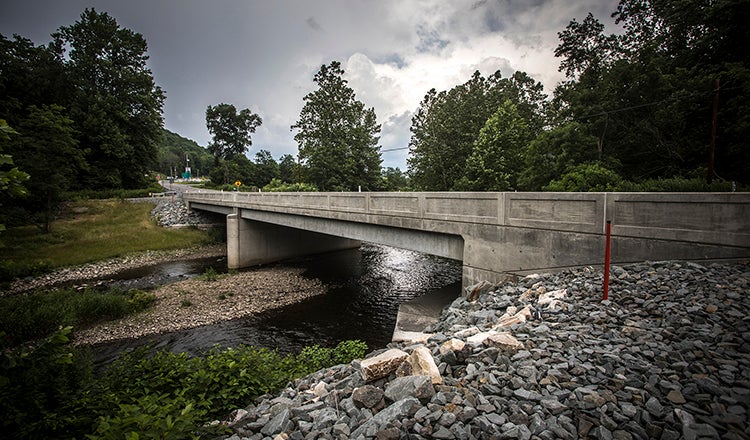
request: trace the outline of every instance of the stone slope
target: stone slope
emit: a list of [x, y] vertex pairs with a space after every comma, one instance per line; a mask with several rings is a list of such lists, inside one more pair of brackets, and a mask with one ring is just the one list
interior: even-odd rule
[[243, 410], [236, 411], [228, 423], [235, 432], [230, 439], [376, 438], [381, 439], [543, 439], [750, 438], [748, 415], [750, 404], [750, 267], [747, 263], [701, 265], [683, 262], [660, 262], [614, 267], [609, 301], [600, 301], [602, 272], [586, 268], [557, 273], [527, 276], [516, 283], [475, 285], [446, 309], [424, 344], [393, 343], [362, 360], [323, 370], [297, 381], [276, 395], [262, 397]]

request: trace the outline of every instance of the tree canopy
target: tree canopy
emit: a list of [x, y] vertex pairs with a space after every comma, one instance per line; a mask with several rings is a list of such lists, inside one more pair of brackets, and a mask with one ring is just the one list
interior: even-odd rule
[[328, 65], [323, 65], [314, 77], [314, 82], [318, 85], [318, 89], [306, 95], [299, 119], [290, 129], [299, 131], [293, 136], [299, 145], [299, 158], [307, 165], [307, 181], [324, 191], [350, 191], [359, 189], [365, 190], [379, 189], [382, 161], [378, 147], [380, 128], [373, 108], [366, 108], [362, 102], [356, 99], [354, 91], [343, 78], [344, 72], [339, 62], [333, 61]]
[[[498, 72], [485, 78], [477, 70], [470, 80], [447, 91], [438, 92], [434, 89], [430, 90], [422, 101], [412, 121], [408, 165], [412, 183], [415, 189], [444, 191], [468, 189], [485, 190], [499, 187], [497, 183], [490, 184], [489, 174], [497, 172], [507, 174], [514, 183], [520, 170], [520, 157], [525, 145], [502, 145], [503, 139], [490, 138], [506, 128], [500, 126], [520, 118], [525, 126], [521, 138], [525, 139], [534, 137], [544, 125], [546, 103], [542, 85], [523, 72], [516, 72], [511, 78], [505, 78]], [[485, 131], [485, 137], [481, 143], [477, 144], [481, 131], [496, 112], [507, 104], [501, 116], [510, 118], [503, 121], [494, 121]], [[495, 156], [506, 155], [513, 159], [508, 164], [512, 169], [493, 169], [505, 161]], [[473, 155], [472, 164], [467, 170], [467, 162]], [[507, 111], [517, 114], [517, 118], [508, 116]], [[485, 159], [493, 162], [484, 164]], [[490, 130], [496, 131], [492, 136]]]
[[102, 186], [134, 188], [142, 185], [145, 174], [156, 158], [156, 146], [161, 134], [164, 93], [155, 83], [147, 64], [147, 43], [141, 34], [119, 26], [115, 19], [105, 13], [99, 13], [92, 9], [86, 9], [77, 22], [70, 26], [63, 26], [54, 34], [50, 50], [62, 64], [68, 93], [68, 102], [56, 102], [67, 109], [77, 131], [80, 148], [85, 154], [88, 167], [78, 176], [86, 187]]
[[213, 140], [207, 149], [218, 159], [231, 159], [236, 156], [245, 154], [252, 143], [251, 134], [255, 132], [256, 128], [262, 124], [262, 118], [248, 109], [237, 110], [235, 106], [231, 104], [222, 103], [216, 106], [208, 106], [206, 110], [206, 122], [209, 133], [213, 136]]

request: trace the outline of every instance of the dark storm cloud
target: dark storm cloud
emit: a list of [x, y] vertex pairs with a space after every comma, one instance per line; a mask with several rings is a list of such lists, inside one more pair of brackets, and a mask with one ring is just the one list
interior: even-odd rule
[[[33, 40], [37, 45], [50, 42], [49, 35], [60, 27], [73, 24], [87, 6], [112, 15], [122, 26], [142, 34], [148, 43], [149, 64], [157, 84], [167, 92], [164, 114], [166, 128], [206, 145], [211, 140], [205, 125], [205, 107], [225, 101], [260, 114], [264, 121], [253, 137], [252, 157], [258, 148], [269, 149], [275, 157], [297, 153], [290, 127], [299, 116], [305, 94], [315, 88], [312, 78], [321, 65], [334, 60], [341, 61], [357, 97], [374, 108], [384, 129], [380, 139], [384, 149], [408, 146], [410, 115], [430, 88], [446, 90], [467, 80], [476, 68], [486, 75], [500, 69], [505, 76], [516, 70], [524, 70], [551, 89], [561, 78], [553, 53], [558, 33], [573, 18], [583, 19], [589, 10], [605, 22], [616, 7], [617, 0], [420, 0], [369, 0], [276, 0], [223, 0], [217, 3], [201, 0], [4, 0], [0, 15], [0, 33], [8, 37], [15, 33]], [[384, 165], [405, 168], [406, 151], [384, 153]]]

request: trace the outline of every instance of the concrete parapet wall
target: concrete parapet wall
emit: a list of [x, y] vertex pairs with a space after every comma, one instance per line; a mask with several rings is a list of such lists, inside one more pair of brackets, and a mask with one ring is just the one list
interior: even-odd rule
[[[603, 234], [608, 220], [612, 222], [613, 262], [625, 262], [661, 259], [717, 259], [750, 257], [750, 193], [469, 193], [449, 192], [357, 193], [185, 193], [184, 198], [192, 207], [220, 212], [236, 209], [246, 218], [360, 240], [372, 241], [455, 258], [459, 255], [464, 263], [465, 282], [503, 277], [506, 273], [559, 268], [602, 263], [604, 248]], [[418, 244], [422, 240], [433, 240], [430, 244]]]

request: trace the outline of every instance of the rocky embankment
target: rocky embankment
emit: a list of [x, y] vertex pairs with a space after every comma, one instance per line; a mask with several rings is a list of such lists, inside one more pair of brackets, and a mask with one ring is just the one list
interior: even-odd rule
[[173, 199], [167, 197], [155, 199], [156, 205], [151, 212], [151, 216], [156, 220], [159, 225], [168, 227], [197, 226], [211, 225], [216, 223], [216, 219], [209, 215], [200, 211], [190, 211], [185, 204], [179, 195]]
[[386, 349], [371, 353], [366, 359], [326, 369], [294, 382], [276, 395], [260, 397], [248, 407], [233, 414], [231, 439], [311, 439], [315, 438], [440, 439], [647, 439], [750, 438], [748, 415], [750, 408], [750, 267], [747, 263], [703, 266], [683, 261], [632, 265], [614, 268], [609, 301], [601, 301], [602, 273], [588, 268], [559, 273], [527, 276], [516, 283], [477, 285], [445, 309], [441, 318], [421, 343], [393, 343]]

